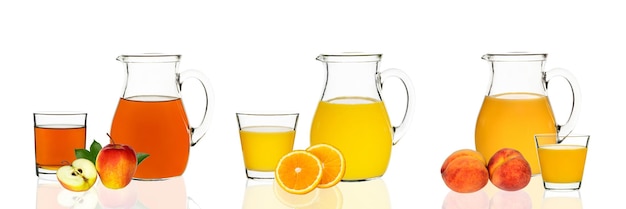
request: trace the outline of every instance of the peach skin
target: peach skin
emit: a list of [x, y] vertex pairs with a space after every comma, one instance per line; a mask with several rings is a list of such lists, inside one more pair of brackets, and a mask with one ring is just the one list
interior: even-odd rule
[[532, 175], [530, 165], [520, 152], [511, 148], [503, 148], [495, 153], [490, 159], [487, 168], [489, 172], [489, 178], [494, 186], [507, 191], [516, 191], [526, 187], [529, 183]]
[[469, 149], [461, 149], [454, 152], [448, 156], [442, 165], [440, 172], [443, 173], [443, 172], [450, 162], [455, 159], [462, 156], [470, 156], [474, 157], [479, 160], [482, 161], [485, 166], [486, 166], [486, 161], [483, 156], [483, 155], [476, 151]]
[[452, 160], [448, 163], [446, 168], [442, 171], [442, 177], [445, 184], [452, 190], [456, 192], [463, 193], [468, 193], [475, 192], [481, 189], [488, 183], [489, 177], [488, 171], [485, 166], [484, 162], [478, 159], [473, 156], [460, 156]]

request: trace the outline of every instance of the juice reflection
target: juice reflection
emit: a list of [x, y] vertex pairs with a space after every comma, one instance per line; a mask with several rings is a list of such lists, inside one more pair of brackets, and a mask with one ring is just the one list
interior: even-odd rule
[[276, 209], [287, 208], [291, 208], [284, 204], [280, 202], [275, 194], [274, 189], [274, 180], [260, 180], [248, 179], [246, 185], [243, 203], [243, 209], [260, 209], [271, 208]]
[[380, 209], [387, 209], [391, 208], [390, 200], [389, 195], [386, 184], [381, 178], [371, 180], [358, 182], [341, 182], [334, 187], [338, 188], [341, 193], [343, 201], [343, 206], [339, 208], [348, 209], [373, 208]]
[[529, 194], [532, 201], [532, 208], [540, 208], [543, 200], [543, 190], [544, 192], [543, 180], [540, 174], [538, 175], [534, 175], [529, 183], [523, 190], [527, 192]]
[[571, 191], [554, 191], [544, 190], [544, 196], [543, 203], [541, 209], [559, 209], [563, 208], [574, 209], [583, 209], [582, 202], [580, 196], [579, 190]]
[[137, 189], [138, 194], [137, 199], [139, 205], [145, 208], [156, 209], [188, 208], [188, 197], [186, 193], [186, 188], [183, 176], [177, 176], [166, 180], [152, 181], [133, 181], [132, 183]]
[[355, 209], [366, 208], [387, 209], [391, 208], [387, 187], [382, 179], [377, 179], [359, 182], [341, 182], [334, 187], [323, 189], [318, 188], [307, 194], [303, 195], [297, 195], [288, 193], [281, 188], [272, 180], [260, 180], [248, 179], [244, 196], [243, 205], [243, 209], [256, 208], [254, 209], [277, 208], [294, 208], [307, 209], [311, 208], [338, 209]]

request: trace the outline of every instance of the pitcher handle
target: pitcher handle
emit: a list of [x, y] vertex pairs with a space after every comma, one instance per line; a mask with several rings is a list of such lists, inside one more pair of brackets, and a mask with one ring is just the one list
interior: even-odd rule
[[572, 93], [572, 106], [571, 110], [570, 115], [566, 123], [562, 125], [557, 124], [557, 132], [559, 136], [566, 136], [570, 134], [573, 130], [577, 122], [580, 111], [581, 106], [580, 105], [581, 93], [578, 81], [576, 79], [573, 74], [569, 71], [565, 69], [561, 68], [554, 68], [554, 69], [547, 71], [545, 75], [546, 83], [546, 89], [550, 80], [556, 77], [561, 77], [565, 79], [569, 83]]
[[380, 80], [379, 91], [382, 90], [383, 85], [388, 78], [398, 78], [403, 84], [405, 88], [406, 92], [406, 106], [405, 113], [401, 122], [397, 127], [392, 125], [393, 131], [393, 145], [397, 144], [402, 136], [406, 133], [407, 127], [411, 124], [414, 107], [414, 98], [415, 100], [414, 92], [414, 88], [410, 79], [408, 75], [401, 70], [394, 68], [389, 69], [385, 70], [380, 73]]
[[214, 96], [212, 86], [208, 78], [201, 72], [197, 70], [189, 69], [179, 73], [179, 88], [182, 89], [182, 86], [185, 81], [192, 78], [198, 80], [202, 86], [205, 94], [205, 105], [204, 114], [202, 119], [200, 123], [196, 128], [190, 125], [191, 139], [191, 146], [195, 146], [199, 141], [206, 133], [208, 131], [211, 117], [213, 112], [214, 106]]

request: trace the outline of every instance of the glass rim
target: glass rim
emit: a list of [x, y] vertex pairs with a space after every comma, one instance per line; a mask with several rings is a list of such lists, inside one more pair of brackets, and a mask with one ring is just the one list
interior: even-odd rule
[[37, 111], [32, 113], [34, 114], [32, 115], [85, 115], [89, 114], [87, 112], [75, 111]]
[[[544, 137], [554, 138], [556, 141], [555, 145], [556, 144], [561, 144], [565, 141], [567, 140], [569, 142], [564, 144], [571, 144], [572, 141], [577, 142], [582, 142], [584, 139], [584, 143], [585, 147], [588, 147], [588, 144], [591, 137], [591, 135], [589, 134], [572, 133], [565, 135], [551, 134], [547, 134], [543, 133], [545, 134], [535, 134], [533, 138], [534, 138], [535, 144], [537, 148], [545, 144], [543, 144], [539, 145], [540, 141], [544, 142], [545, 139], [540, 139]], [[573, 143], [576, 144], [581, 144], [579, 143]]]
[[300, 113], [251, 113], [241, 112], [237, 112], [236, 115], [238, 116], [242, 115], [247, 116], [299, 116]]
[[543, 133], [539, 134], [535, 134], [534, 136], [535, 138], [539, 136], [543, 136], [544, 137], [549, 136], [553, 136], [561, 138], [574, 137], [589, 137], [592, 135], [588, 134], [572, 133], [565, 135], [560, 135], [557, 133], [553, 134], [547, 133]]

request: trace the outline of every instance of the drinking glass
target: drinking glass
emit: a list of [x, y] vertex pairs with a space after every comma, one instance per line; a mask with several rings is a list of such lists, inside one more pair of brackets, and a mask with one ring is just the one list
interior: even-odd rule
[[550, 190], [576, 190], [580, 189], [583, 176], [590, 135], [578, 135], [572, 134], [565, 136], [558, 136], [555, 134], [540, 134], [535, 136], [536, 145], [541, 171], [541, 175], [544, 182], [544, 188]]
[[43, 178], [49, 178], [56, 179], [56, 170], [62, 166], [71, 164], [76, 159], [75, 154], [75, 149], [84, 149], [86, 141], [86, 125], [87, 113], [75, 112], [37, 112], [33, 114], [34, 116], [34, 127], [36, 170], [36, 176]]
[[250, 113], [236, 113], [239, 128], [239, 132], [246, 173], [247, 177], [251, 179], [274, 179], [274, 172], [279, 160], [286, 154], [293, 150], [295, 135], [295, 131], [299, 114], [297, 113], [257, 114]]

